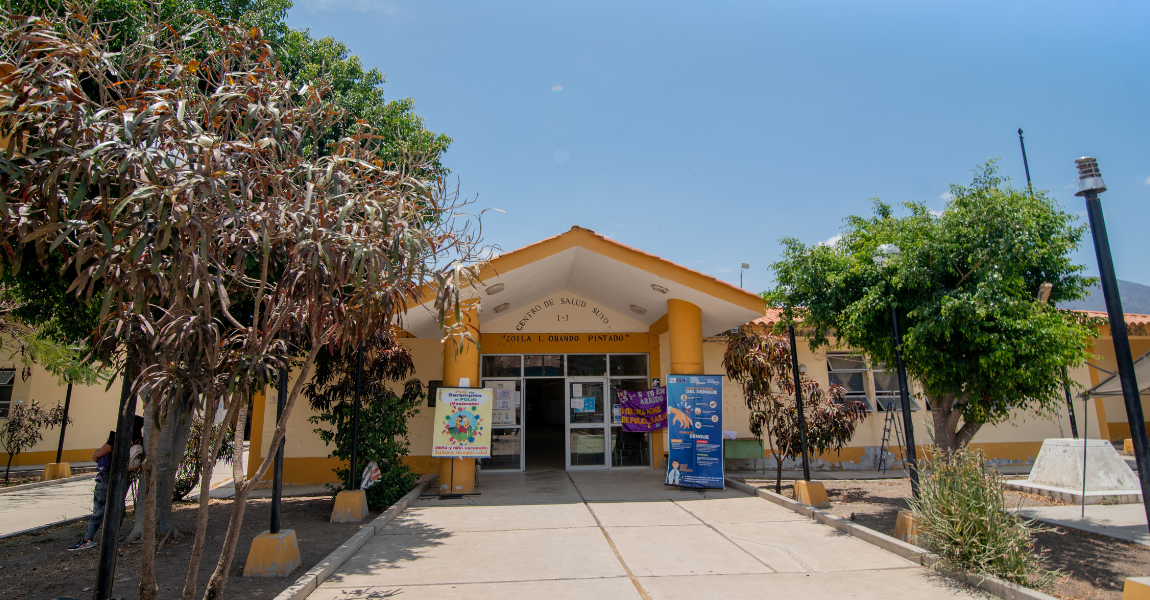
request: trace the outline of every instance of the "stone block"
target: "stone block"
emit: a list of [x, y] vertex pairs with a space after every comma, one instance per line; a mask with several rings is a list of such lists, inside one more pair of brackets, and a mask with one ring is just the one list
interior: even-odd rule
[[1150, 600], [1150, 577], [1131, 577], [1126, 578], [1123, 591], [1122, 600]]
[[302, 564], [296, 535], [294, 530], [284, 529], [275, 534], [265, 531], [254, 538], [248, 554], [243, 576], [264, 578], [279, 577], [286, 577]]
[[360, 521], [367, 517], [369, 513], [364, 489], [344, 490], [337, 494], [330, 521], [339, 523], [354, 522]]
[[44, 466], [42, 474], [41, 481], [46, 481], [67, 478], [72, 476], [69, 463], [50, 463]]
[[830, 508], [830, 504], [828, 498], [825, 487], [821, 482], [798, 480], [794, 482], [793, 495], [793, 499], [802, 504], [816, 508]]
[[920, 546], [919, 542], [920, 528], [919, 524], [911, 511], [903, 510], [899, 510], [894, 533], [894, 537], [902, 541], [916, 546]]
[[1133, 446], [1133, 439], [1125, 439], [1123, 446], [1123, 453], [1133, 455], [1134, 451]]

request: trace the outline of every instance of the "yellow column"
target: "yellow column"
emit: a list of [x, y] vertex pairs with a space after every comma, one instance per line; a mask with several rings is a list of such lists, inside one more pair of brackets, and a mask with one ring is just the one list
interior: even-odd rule
[[[450, 334], [444, 341], [443, 387], [459, 387], [462, 379], [467, 379], [467, 387], [481, 387], [479, 349], [473, 341], [464, 339]], [[474, 489], [476, 465], [475, 459], [467, 458], [440, 458], [439, 495], [472, 493]], [[461, 318], [457, 321], [452, 314], [447, 319], [447, 326], [461, 324], [477, 341], [479, 337], [478, 301], [471, 301], [463, 304], [460, 311]]]
[[671, 299], [668, 303], [668, 323], [670, 354], [670, 373], [663, 375], [678, 374], [703, 374], [703, 348], [701, 314], [700, 308], [686, 301]]

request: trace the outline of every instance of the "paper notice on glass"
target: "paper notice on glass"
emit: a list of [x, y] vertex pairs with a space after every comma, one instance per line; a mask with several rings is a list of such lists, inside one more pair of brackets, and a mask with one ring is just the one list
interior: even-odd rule
[[[511, 389], [495, 389], [495, 399], [498, 403], [499, 400], [510, 400]], [[498, 409], [498, 405], [496, 408]]]
[[570, 400], [570, 408], [577, 410], [582, 410], [584, 405], [584, 401], [583, 397], [577, 396], [572, 396]]
[[578, 383], [574, 383], [572, 386], [572, 397], [583, 397], [583, 388], [582, 384]]
[[520, 406], [521, 402], [521, 393], [518, 391], [512, 391], [512, 401], [515, 406]]
[[[511, 409], [511, 400], [508, 398], [500, 398], [496, 397], [494, 404], [494, 410], [507, 410]], [[498, 391], [504, 391], [503, 389]]]

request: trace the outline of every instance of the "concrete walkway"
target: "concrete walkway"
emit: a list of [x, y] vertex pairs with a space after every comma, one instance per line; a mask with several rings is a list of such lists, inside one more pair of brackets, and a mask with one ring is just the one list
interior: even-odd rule
[[661, 474], [646, 470], [482, 474], [480, 495], [457, 500], [419, 499], [365, 546], [308, 598], [312, 600], [401, 597], [410, 599], [541, 598], [654, 598], [838, 598], [886, 599], [892, 596], [921, 599], [983, 597], [908, 561], [766, 501], [731, 490], [700, 492], [662, 486]]
[[1055, 506], [1029, 507], [1018, 509], [1018, 514], [1045, 522], [1135, 542], [1150, 547], [1150, 530], [1148, 530], [1146, 513], [1143, 505], [1139, 503], [1116, 505], [1086, 505], [1084, 518], [1082, 506]]

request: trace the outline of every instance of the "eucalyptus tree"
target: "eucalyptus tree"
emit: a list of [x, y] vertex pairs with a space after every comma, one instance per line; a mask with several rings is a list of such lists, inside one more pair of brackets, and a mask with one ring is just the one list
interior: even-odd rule
[[[875, 199], [873, 217], [849, 216], [837, 244], [808, 246], [792, 238], [784, 239], [784, 257], [773, 265], [777, 286], [763, 295], [772, 307], [794, 306], [809, 332], [811, 349], [839, 344], [864, 352], [876, 361], [895, 364], [890, 307], [898, 309], [904, 334], [902, 351], [908, 374], [922, 385], [931, 413], [937, 448], [949, 453], [967, 445], [983, 425], [1008, 420], [1012, 409], [1052, 410], [1061, 400], [1064, 368], [1079, 365], [1090, 357], [1087, 344], [1094, 330], [1077, 314], [1055, 309], [1054, 304], [1082, 298], [1090, 281], [1071, 259], [1086, 229], [1044, 192], [1012, 188], [991, 162], [978, 169], [970, 186], [951, 185], [951, 198], [939, 215], [920, 203], [907, 203], [905, 216], [898, 216], [892, 207]], [[902, 251], [881, 266], [874, 258], [882, 244], [894, 244]], [[1046, 282], [1053, 285], [1048, 301], [1038, 294]]]
[[[283, 438], [290, 413], [322, 347], [346, 345], [390, 324], [413, 301], [433, 300], [440, 319], [458, 310], [459, 288], [472, 282], [476, 270], [460, 266], [480, 256], [480, 235], [462, 200], [435, 173], [436, 152], [384, 143], [387, 138], [363, 123], [326, 149], [316, 144], [343, 114], [324, 99], [330, 90], [323, 79], [312, 85], [287, 80], [263, 32], [205, 16], [189, 24], [150, 23], [149, 34], [112, 52], [105, 31], [90, 11], [3, 21], [0, 56], [9, 62], [0, 92], [0, 135], [11, 140], [0, 164], [0, 207], [5, 235], [19, 248], [64, 252], [72, 290], [85, 297], [102, 296], [95, 353], [108, 362], [140, 364], [133, 389], [149, 400], [150, 452], [156, 450], [156, 431], [179, 403], [188, 402], [209, 419], [220, 409], [243, 430], [248, 400], [297, 349], [305, 356], [270, 443], [273, 450]], [[270, 466], [274, 449], [248, 477], [234, 464], [235, 491], [225, 544], [203, 597], [221, 598], [239, 537], [248, 493]], [[146, 464], [140, 596], [155, 598], [154, 554], [155, 464]], [[207, 495], [203, 493], [183, 597], [193, 598], [208, 522]], [[206, 489], [222, 435], [202, 435], [201, 485]], [[251, 298], [239, 315], [231, 298]]]

